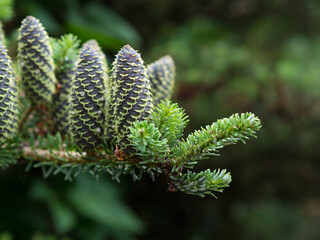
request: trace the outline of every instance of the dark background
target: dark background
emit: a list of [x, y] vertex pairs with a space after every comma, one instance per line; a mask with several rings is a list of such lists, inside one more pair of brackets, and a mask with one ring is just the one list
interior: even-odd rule
[[158, 177], [155, 182], [146, 176], [139, 182], [133, 183], [129, 176], [121, 178], [121, 184], [111, 181], [110, 176], [101, 176], [99, 185], [89, 176], [80, 176], [72, 182], [64, 181], [62, 175], [52, 176], [44, 180], [38, 168], [26, 173], [22, 164], [0, 172], [0, 240], [24, 239], [41, 240], [70, 239], [91, 240], [114, 239], [179, 239], [202, 240], [211, 239], [236, 240], [320, 240], [320, 48], [320, 1], [278, 0], [265, 1], [251, 0], [163, 0], [159, 1], [137, 0], [108, 1], [44, 0], [15, 0], [13, 18], [4, 22], [11, 55], [15, 56], [17, 30], [22, 19], [29, 14], [39, 18], [52, 37], [71, 32], [77, 35], [84, 41], [96, 38], [107, 55], [110, 65], [114, 55], [123, 45], [128, 43], [140, 51], [147, 64], [169, 53], [176, 62], [177, 70], [176, 86], [173, 100], [185, 108], [190, 118], [186, 134], [222, 117], [227, 117], [233, 113], [251, 111], [261, 118], [263, 126], [256, 139], [250, 139], [246, 145], [240, 144], [225, 148], [218, 157], [203, 161], [198, 165], [197, 170], [220, 168], [227, 168], [232, 174], [233, 181], [228, 189], [216, 199], [210, 197], [202, 198], [181, 193], [167, 193], [165, 179]]

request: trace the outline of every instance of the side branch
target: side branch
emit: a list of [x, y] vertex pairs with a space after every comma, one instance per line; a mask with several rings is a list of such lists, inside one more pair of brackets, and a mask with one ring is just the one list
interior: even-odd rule
[[55, 162], [58, 164], [65, 164], [69, 163], [76, 164], [87, 164], [98, 163], [103, 165], [107, 165], [113, 163], [114, 159], [109, 155], [98, 155], [93, 158], [89, 156], [85, 153], [82, 154], [78, 152], [72, 151], [45, 150], [43, 149], [31, 148], [30, 146], [26, 146], [22, 148], [22, 155], [25, 157], [33, 159], [34, 161], [43, 162]]
[[237, 143], [239, 141], [245, 142], [250, 136], [255, 137], [255, 133], [261, 128], [260, 120], [253, 113], [247, 113], [245, 114], [235, 114], [228, 118], [221, 119], [211, 125], [207, 125], [206, 127], [196, 131], [188, 136], [185, 140], [180, 141], [172, 150], [174, 159], [173, 160], [173, 164], [179, 166], [186, 163], [195, 163], [195, 161], [205, 158], [206, 156], [218, 154], [219, 149], [225, 146]]

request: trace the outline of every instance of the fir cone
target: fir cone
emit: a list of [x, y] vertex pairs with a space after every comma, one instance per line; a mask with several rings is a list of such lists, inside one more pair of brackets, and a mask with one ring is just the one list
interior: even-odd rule
[[151, 83], [151, 87], [153, 95], [154, 104], [158, 103], [162, 100], [170, 99], [172, 94], [175, 82], [175, 65], [173, 60], [171, 56], [167, 55], [148, 65], [147, 68], [148, 75]]
[[95, 39], [90, 39], [92, 40], [89, 40], [83, 44], [84, 48], [86, 46], [90, 46], [94, 48], [98, 53], [100, 56], [103, 63], [103, 65], [105, 69], [106, 72], [110, 71], [108, 69], [108, 67], [107, 60], [105, 55], [98, 43]]
[[106, 75], [103, 69], [103, 64], [99, 55], [91, 46], [84, 46], [81, 50], [72, 83], [71, 98], [70, 125], [70, 131], [76, 144], [81, 150], [90, 151], [102, 144], [103, 136], [103, 130], [105, 122], [105, 107], [106, 99], [105, 101], [106, 92], [105, 79]]
[[113, 141], [119, 148], [122, 152], [130, 156], [135, 152], [129, 141], [128, 136], [130, 134], [129, 127], [136, 121], [141, 120], [139, 121], [147, 120], [150, 116], [153, 106], [150, 84], [147, 74], [146, 68], [144, 66], [140, 54], [135, 51], [131, 46], [125, 45], [116, 56], [111, 72], [110, 81], [111, 88], [110, 91], [110, 102], [108, 111], [107, 130], [107, 134], [109, 141]]
[[21, 70], [21, 80], [27, 97], [31, 100], [33, 104], [45, 104], [52, 101], [52, 94], [55, 92], [55, 82], [54, 67], [51, 47], [49, 43], [49, 38], [47, 33], [39, 20], [31, 16], [27, 16], [22, 22], [22, 24], [19, 30], [18, 54]]
[[0, 43], [0, 146], [13, 136], [16, 132], [18, 123], [18, 113], [19, 115], [18, 106], [18, 93], [15, 76], [13, 70], [11, 61], [2, 43]]

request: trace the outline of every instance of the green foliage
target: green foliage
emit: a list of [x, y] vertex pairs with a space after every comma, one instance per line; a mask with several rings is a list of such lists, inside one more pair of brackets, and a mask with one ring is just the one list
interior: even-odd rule
[[[283, 23], [284, 19], [273, 18], [263, 18], [247, 29], [248, 35], [244, 42], [241, 33], [229, 28], [222, 22], [211, 21], [207, 18], [197, 18], [182, 25], [167, 38], [164, 38], [155, 44], [149, 58], [155, 55], [162, 55], [169, 51], [177, 66], [177, 97], [188, 112], [192, 112], [194, 121], [193, 127], [209, 122], [212, 117], [220, 117], [236, 111], [247, 111], [247, 110], [264, 112], [266, 116], [274, 116], [278, 114], [300, 114], [303, 109], [312, 109], [307, 113], [316, 118], [319, 113], [316, 106], [312, 104], [319, 95], [319, 83], [318, 78], [320, 71], [316, 66], [318, 62], [319, 49], [319, 36], [311, 38], [295, 33], [290, 33], [290, 26]], [[275, 123], [270, 125], [270, 132], [277, 128]], [[211, 108], [210, 114], [205, 110]], [[293, 121], [298, 118], [291, 117]], [[279, 25], [284, 29], [280, 30]]]
[[110, 96], [109, 117], [107, 120], [107, 129], [108, 137], [125, 153], [130, 155], [133, 151], [127, 136], [129, 132], [129, 128], [135, 121], [140, 120], [140, 121], [147, 120], [150, 116], [153, 107], [150, 84], [145, 67], [139, 53], [136, 52], [133, 48], [126, 44], [119, 52], [115, 58], [111, 72], [110, 87]]
[[78, 63], [77, 61], [74, 78], [72, 82], [71, 99], [71, 105], [70, 120], [71, 126], [70, 131], [75, 142], [78, 147], [83, 150], [91, 150], [101, 145], [102, 141], [105, 117], [106, 90], [105, 79], [106, 72], [104, 72], [103, 63], [101, 60], [100, 55], [90, 46], [86, 46], [81, 49]]
[[183, 109], [179, 107], [177, 103], [173, 103], [167, 100], [166, 101], [162, 101], [158, 104], [155, 107], [151, 117], [152, 121], [155, 125], [155, 127], [159, 129], [161, 135], [161, 139], [167, 139], [169, 147], [173, 147], [176, 143], [183, 135], [184, 130], [189, 120]]
[[[103, 226], [108, 231], [114, 232], [121, 231], [126, 235], [142, 232], [143, 227], [143, 223], [126, 207], [122, 201], [119, 201], [118, 191], [112, 183], [104, 181], [98, 184], [86, 175], [82, 175], [74, 185], [64, 196], [59, 196], [50, 185], [39, 181], [34, 183], [32, 186], [30, 196], [37, 202], [45, 204], [47, 206], [55, 228], [59, 234], [66, 234], [72, 229], [77, 228], [77, 218], [84, 217], [92, 220]], [[87, 226], [78, 226], [86, 230]], [[113, 235], [111, 232], [109, 235]]]
[[[80, 176], [75, 182], [70, 183], [54, 177], [44, 181], [40, 178], [35, 177], [29, 182], [22, 179], [21, 185], [18, 176], [24, 171], [15, 171], [19, 168], [11, 168], [9, 174], [5, 174], [10, 177], [10, 184], [2, 180], [6, 179], [2, 173], [0, 177], [0, 184], [3, 194], [0, 200], [1, 205], [6, 205], [1, 210], [2, 218], [0, 222], [2, 228], [0, 232], [0, 240], [7, 240], [10, 235], [11, 239], [66, 240], [81, 240], [92, 239], [96, 240], [108, 238], [117, 240], [132, 239], [136, 235], [140, 235], [144, 232], [146, 224], [140, 220], [139, 216], [129, 208], [123, 196], [123, 192], [117, 183], [110, 181], [104, 176], [98, 184], [89, 176], [85, 174]], [[22, 217], [20, 211], [12, 211], [13, 205], [25, 212]], [[15, 220], [15, 225], [10, 227], [11, 222]], [[11, 190], [14, 185], [14, 191]], [[36, 224], [37, 228], [33, 229]]]
[[142, 40], [140, 34], [131, 25], [128, 21], [106, 6], [102, 4], [94, 2], [88, 2], [82, 9], [74, 0], [73, 3], [67, 5], [66, 24], [66, 30], [75, 33], [82, 39], [86, 40], [93, 39], [97, 40], [102, 47], [105, 48], [117, 51], [120, 47], [127, 43], [135, 45], [139, 45]]
[[0, 0], [0, 20], [4, 20], [5, 21], [10, 20], [13, 16], [13, 0]]
[[18, 123], [19, 112], [18, 109], [18, 91], [14, 73], [10, 57], [9, 57], [5, 48], [0, 42], [0, 145], [2, 145], [8, 140], [12, 138], [16, 132], [16, 130]]
[[[235, 112], [253, 112], [262, 118], [264, 126], [259, 133], [259, 141], [251, 141], [245, 146], [240, 145], [229, 147], [221, 152], [221, 158], [212, 157], [208, 161], [199, 162], [195, 169], [226, 168], [231, 171], [234, 182], [223, 198], [212, 203], [212, 198], [187, 197], [180, 194], [161, 194], [162, 183], [153, 184], [147, 179], [137, 184], [131, 183], [129, 177], [121, 177], [121, 184], [112, 185], [116, 190], [123, 191], [118, 200], [124, 197], [147, 223], [148, 230], [141, 235], [124, 237], [118, 239], [153, 239], [156, 235], [160, 240], [178, 236], [182, 239], [258, 239], [265, 240], [290, 239], [309, 240], [320, 239], [318, 209], [319, 173], [319, 66], [319, 0], [298, 1], [254, 1], [250, 0], [232, 1], [188, 1], [183, 4], [176, 0], [153, 1], [141, 0], [137, 1], [125, 0], [123, 1], [109, 1], [107, 11], [117, 13], [120, 19], [134, 24], [137, 32], [143, 36], [144, 44], [140, 45], [146, 64], [169, 52], [177, 65], [177, 74], [174, 101], [185, 109], [190, 118], [185, 134]], [[0, 232], [15, 239], [49, 238], [53, 232], [60, 236], [55, 239], [62, 239], [62, 234], [58, 232], [48, 204], [32, 201], [27, 191], [36, 179], [54, 191], [68, 209], [74, 211], [77, 220], [76, 225], [68, 234], [76, 239], [88, 239], [97, 240], [113, 238], [107, 225], [102, 226], [97, 221], [80, 214], [64, 196], [78, 183], [78, 179], [71, 185], [59, 175], [42, 181], [39, 169], [32, 170], [26, 174], [21, 167], [26, 161], [20, 158], [18, 165], [0, 173], [1, 183], [1, 209]], [[15, 43], [15, 25], [26, 14], [35, 16], [43, 23], [49, 33], [55, 36], [71, 30], [81, 34], [81, 40], [96, 38], [112, 63], [113, 53], [127, 43], [135, 47], [137, 43], [131, 38], [110, 37], [115, 30], [126, 33], [109, 14], [102, 13], [101, 17], [109, 27], [94, 28], [99, 25], [87, 13], [88, 4], [98, 5], [101, 9], [106, 6], [92, 1], [71, 1], [15, 0], [15, 18], [5, 27], [10, 55], [14, 57]], [[36, 109], [23, 127], [23, 136], [32, 130], [37, 136], [41, 115]], [[97, 186], [94, 182], [91, 188], [101, 186], [100, 191], [108, 192], [110, 186], [105, 184], [106, 178]], [[80, 22], [73, 21], [69, 14], [70, 9], [79, 16]], [[114, 230], [115, 236], [122, 232]]]
[[80, 42], [80, 41], [77, 36], [76, 36], [72, 34], [64, 34], [66, 35], [62, 35], [59, 39], [52, 38], [50, 39], [53, 52], [53, 58], [55, 66], [55, 73], [58, 74], [60, 73], [71, 69], [74, 68], [74, 64], [77, 60], [79, 52]]
[[75, 63], [77, 59], [79, 53], [79, 49], [80, 43], [77, 37], [71, 34], [66, 34], [68, 35], [64, 35], [59, 39], [52, 39], [51, 44], [53, 47], [53, 56], [55, 67], [55, 74], [59, 85], [58, 90], [53, 96], [53, 100], [51, 110], [51, 114], [54, 127], [56, 130], [65, 135], [68, 132], [70, 125], [68, 120], [70, 105], [69, 97], [71, 88], [71, 83], [75, 70]]
[[19, 159], [21, 154], [20, 151], [20, 146], [16, 143], [18, 139], [14, 139], [12, 140], [4, 145], [3, 144], [0, 148], [0, 168], [4, 169], [8, 168], [11, 164], [15, 164], [17, 163]]
[[202, 197], [206, 194], [216, 197], [213, 193], [213, 191], [218, 192], [223, 192], [224, 188], [228, 187], [231, 182], [231, 177], [230, 173], [225, 170], [214, 170], [213, 172], [209, 169], [205, 170], [207, 171], [202, 171], [198, 173], [190, 172], [192, 171], [187, 171], [187, 173], [173, 177], [175, 184], [174, 186], [180, 191], [184, 192], [188, 194], [196, 195]]
[[97, 185], [91, 178], [81, 177], [77, 183], [75, 188], [68, 194], [68, 198], [71, 200], [71, 204], [78, 210], [81, 215], [96, 221], [114, 232], [121, 232], [125, 235], [128, 235], [141, 232], [144, 226], [142, 222], [137, 217], [123, 202], [118, 200], [119, 193], [114, 185], [110, 183], [106, 183]]
[[39, 20], [31, 16], [27, 16], [23, 21], [19, 31], [18, 52], [19, 62], [21, 69], [21, 80], [26, 94], [33, 104], [46, 103], [51, 102], [53, 93], [54, 93], [56, 80], [54, 73], [54, 66], [51, 47], [49, 43], [49, 37]]
[[319, 61], [318, 57], [320, 53], [320, 46], [319, 48], [320, 39], [317, 38], [312, 41], [306, 38], [301, 37], [297, 37], [290, 40], [282, 49], [282, 53], [275, 65], [275, 69], [277, 77], [285, 84], [292, 87], [295, 90], [302, 91], [307, 95], [313, 98], [317, 98], [319, 95], [320, 84], [318, 78], [320, 74], [320, 69], [316, 67]]
[[[200, 196], [207, 194], [215, 196], [211, 191], [222, 192], [224, 187], [228, 187], [231, 180], [231, 175], [225, 171], [216, 170], [212, 172], [209, 169], [199, 173], [189, 172], [182, 174], [182, 168], [192, 168], [197, 162], [197, 160], [203, 159], [210, 155], [218, 155], [218, 151], [225, 146], [236, 143], [239, 141], [245, 142], [251, 136], [255, 136], [256, 131], [260, 129], [260, 120], [251, 113], [241, 114], [235, 114], [228, 118], [221, 119], [214, 123], [192, 133], [184, 140], [179, 141], [182, 134], [177, 134], [176, 144], [168, 145], [168, 139], [171, 139], [166, 131], [161, 131], [158, 129], [166, 129], [159, 121], [169, 125], [171, 124], [175, 126], [179, 125], [178, 119], [181, 124], [187, 119], [182, 109], [178, 108], [176, 104], [172, 104], [169, 100], [158, 105], [159, 106], [156, 114], [157, 118], [151, 119], [149, 124], [147, 121], [137, 122], [130, 129], [132, 135], [129, 136], [131, 143], [138, 152], [138, 156], [145, 160], [142, 163], [154, 164], [156, 166], [167, 165], [169, 160], [170, 172], [169, 190], [173, 191], [177, 190]], [[174, 116], [179, 116], [180, 118], [168, 118], [166, 122], [163, 121], [168, 114], [167, 110], [171, 110]]]
[[168, 140], [161, 134], [158, 127], [156, 127], [154, 123], [148, 123], [148, 121], [138, 121], [133, 124], [133, 126], [129, 128], [130, 132], [129, 138], [132, 146], [139, 152], [135, 155], [142, 156], [145, 160], [154, 161], [163, 161], [168, 154], [169, 150]]
[[172, 153], [174, 163], [178, 165], [185, 163], [191, 164], [195, 164], [197, 160], [203, 159], [210, 155], [217, 155], [220, 148], [229, 145], [237, 143], [239, 141], [243, 142], [251, 136], [255, 136], [255, 133], [261, 128], [260, 121], [254, 114], [251, 113], [241, 114], [233, 114], [230, 118], [224, 118], [214, 123], [194, 132], [188, 135], [187, 139], [181, 141], [173, 148]]
[[3, 27], [1, 21], [0, 22], [0, 43], [3, 45], [5, 45], [5, 35], [3, 29]]
[[[233, 115], [229, 118], [225, 118], [205, 127], [188, 136], [185, 140], [181, 139], [188, 121], [184, 109], [167, 99], [171, 97], [175, 75], [175, 66], [171, 56], [166, 56], [149, 65], [147, 70], [139, 53], [127, 44], [118, 52], [113, 63], [109, 82], [106, 57], [95, 40], [88, 41], [79, 49], [80, 43], [76, 36], [69, 34], [57, 39], [51, 39], [50, 46], [47, 33], [37, 19], [29, 16], [23, 20], [19, 35], [18, 54], [21, 67], [21, 80], [26, 96], [21, 98], [23, 113], [18, 126], [18, 114], [10, 114], [17, 110], [18, 104], [17, 100], [9, 97], [17, 94], [13, 72], [3, 47], [2, 68], [4, 72], [1, 88], [5, 93], [15, 90], [10, 96], [4, 95], [1, 120], [2, 133], [18, 127], [19, 139], [4, 145], [0, 156], [6, 157], [0, 164], [4, 168], [22, 158], [28, 161], [26, 169], [41, 168], [44, 178], [60, 173], [65, 174], [65, 180], [71, 181], [81, 173], [89, 173], [98, 181], [100, 174], [109, 174], [118, 182], [121, 175], [131, 174], [133, 181], [141, 179], [144, 172], [153, 178], [161, 173], [167, 177], [169, 191], [179, 191], [200, 196], [209, 195], [215, 196], [212, 192], [221, 192], [231, 183], [231, 175], [224, 170], [208, 170], [198, 173], [188, 171], [184, 174], [185, 168], [192, 168], [197, 161], [211, 155], [217, 155], [219, 149], [254, 135], [260, 128], [260, 120], [251, 113]], [[56, 201], [56, 197], [52, 197], [49, 203], [53, 206], [54, 218], [60, 219], [64, 218], [65, 222], [57, 226], [62, 233], [75, 224], [73, 214], [64, 211], [64, 206]], [[83, 214], [102, 222], [108, 221], [108, 217], [100, 211], [94, 197], [81, 191], [80, 197], [89, 199], [85, 210], [79, 210]], [[72, 198], [75, 205], [80, 204], [76, 198]], [[31, 106], [25, 99], [31, 99]], [[154, 107], [153, 101], [160, 102]], [[125, 220], [118, 219], [124, 224]]]
[[148, 75], [150, 79], [153, 98], [155, 104], [160, 102], [161, 100], [170, 99], [172, 94], [175, 82], [175, 65], [173, 60], [171, 56], [167, 55], [148, 65], [147, 68]]
[[0, 235], [0, 240], [12, 240], [13, 239], [11, 234], [10, 233], [5, 231], [6, 232], [1, 232]]

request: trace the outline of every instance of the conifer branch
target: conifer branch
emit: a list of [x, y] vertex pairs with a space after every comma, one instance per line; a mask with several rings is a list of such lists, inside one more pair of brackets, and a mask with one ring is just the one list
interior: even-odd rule
[[200, 160], [210, 155], [218, 155], [219, 149], [225, 146], [237, 143], [239, 141], [245, 142], [250, 136], [255, 137], [255, 133], [261, 128], [260, 121], [253, 113], [242, 113], [241, 115], [237, 114], [232, 115], [230, 118], [224, 118], [216, 122], [211, 125], [207, 125], [206, 127], [196, 131], [188, 136], [185, 140], [180, 141], [172, 151], [172, 159], [174, 165], [181, 165], [185, 163], [190, 164], [195, 164], [197, 160]]
[[252, 113], [235, 114], [228, 118], [224, 118], [190, 134], [185, 139], [181, 139], [188, 121], [188, 117], [182, 108], [168, 100], [171, 96], [175, 77], [175, 66], [171, 56], [166, 56], [145, 67], [140, 54], [129, 45], [125, 45], [116, 56], [109, 76], [105, 55], [95, 40], [88, 41], [80, 47], [80, 43], [76, 36], [70, 34], [49, 41], [48, 35], [41, 23], [36, 18], [29, 16], [23, 20], [20, 29], [18, 48], [18, 57], [21, 70], [19, 78], [24, 89], [21, 99], [23, 103], [31, 102], [30, 108], [26, 108], [21, 118], [18, 108], [20, 104], [15, 74], [5, 48], [0, 39], [0, 167], [4, 168], [21, 160], [27, 160], [27, 170], [33, 167], [40, 167], [45, 178], [53, 174], [63, 173], [67, 181], [81, 173], [87, 172], [97, 179], [100, 173], [109, 173], [117, 182], [122, 174], [131, 174], [134, 181], [141, 179], [143, 173], [147, 173], [152, 179], [161, 174], [167, 177], [169, 191], [179, 191], [200, 196], [210, 195], [215, 197], [214, 193], [223, 191], [231, 183], [231, 174], [225, 170], [208, 170], [197, 173], [186, 170], [194, 167], [198, 160], [204, 159], [211, 155], [218, 155], [220, 148], [242, 141], [254, 136], [261, 127], [259, 119]]
[[217, 198], [213, 192], [223, 192], [224, 188], [228, 187], [231, 182], [231, 174], [225, 170], [220, 170], [220, 169], [212, 171], [208, 169], [199, 173], [195, 173], [187, 170], [187, 173], [177, 176], [171, 177], [174, 183], [170, 190], [172, 191], [176, 190], [184, 192], [188, 194], [196, 195], [202, 197], [203, 197], [207, 194]]
[[8, 167], [13, 164], [16, 164], [21, 156], [21, 152], [20, 147], [18, 143], [18, 139], [13, 139], [0, 147], [0, 168], [4, 169]]
[[177, 141], [182, 137], [184, 130], [188, 122], [189, 122], [188, 117], [185, 113], [183, 109], [179, 107], [177, 103], [173, 103], [167, 100], [165, 101], [161, 100], [159, 104], [157, 104], [152, 113], [151, 117], [152, 121], [159, 130], [161, 135], [160, 139], [167, 139], [168, 143], [170, 147], [174, 146]]
[[131, 134], [129, 136], [130, 141], [133, 146], [137, 151], [136, 155], [139, 156], [145, 160], [152, 161], [164, 161], [169, 152], [169, 148], [167, 139], [161, 139], [161, 134], [159, 130], [153, 123], [149, 123], [146, 121], [139, 121], [134, 123], [130, 130]]
[[[97, 156], [96, 158], [88, 157], [86, 153], [81, 153], [77, 151], [59, 150], [50, 150], [33, 148], [29, 146], [26, 146], [22, 148], [22, 155], [27, 158], [34, 160], [32, 161], [45, 162], [54, 162], [61, 165], [62, 164], [70, 163], [75, 164], [87, 164], [98, 163], [102, 165], [106, 165], [109, 164], [102, 161], [102, 157]], [[109, 160], [114, 160], [108, 155], [103, 155], [103, 159], [104, 161]]]

